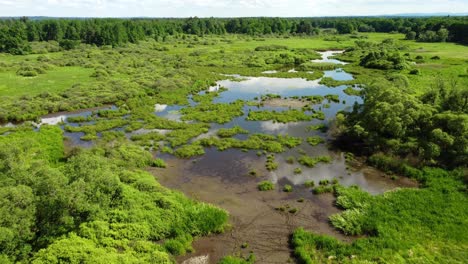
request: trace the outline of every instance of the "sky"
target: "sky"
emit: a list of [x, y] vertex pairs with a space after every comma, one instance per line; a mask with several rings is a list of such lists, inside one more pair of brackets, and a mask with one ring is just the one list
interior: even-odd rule
[[331, 16], [354, 16], [381, 15], [409, 13], [468, 13], [468, 0], [345, 0], [207, 0], [0, 0], [0, 16], [44, 16], [67, 17], [189, 17], [193, 16], [204, 17], [238, 17], [263, 16], [296, 17]]

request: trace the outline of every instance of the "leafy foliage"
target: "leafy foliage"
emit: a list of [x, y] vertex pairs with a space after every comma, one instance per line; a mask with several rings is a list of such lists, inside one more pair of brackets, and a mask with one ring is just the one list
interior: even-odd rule
[[[64, 161], [61, 128], [44, 126], [38, 132], [24, 131], [0, 137], [0, 211], [3, 217], [0, 221], [1, 244], [0, 255], [10, 261], [21, 261], [37, 263], [59, 263], [64, 261], [72, 263], [90, 262], [97, 263], [112, 262], [139, 263], [143, 262], [160, 263], [173, 263], [171, 254], [182, 254], [189, 249], [193, 236], [206, 235], [213, 232], [222, 232], [227, 219], [227, 213], [210, 205], [196, 202], [161, 186], [154, 177], [141, 169], [153, 164], [151, 154], [134, 145], [114, 142], [113, 148], [106, 147], [77, 151]], [[153, 242], [166, 240], [165, 248]]]
[[275, 186], [272, 182], [268, 181], [263, 181], [258, 184], [258, 189], [261, 191], [267, 191], [274, 190]]

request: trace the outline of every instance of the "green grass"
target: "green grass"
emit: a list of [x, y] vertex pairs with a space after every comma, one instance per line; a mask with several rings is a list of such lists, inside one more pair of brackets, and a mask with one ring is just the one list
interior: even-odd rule
[[39, 75], [35, 77], [25, 77], [19, 76], [14, 72], [10, 71], [2, 72], [0, 70], [0, 96], [17, 96], [28, 95], [33, 96], [45, 92], [54, 93], [58, 93], [70, 88], [75, 84], [86, 84], [94, 80], [90, 76], [93, 70], [79, 67], [57, 67], [47, 71], [47, 73]]

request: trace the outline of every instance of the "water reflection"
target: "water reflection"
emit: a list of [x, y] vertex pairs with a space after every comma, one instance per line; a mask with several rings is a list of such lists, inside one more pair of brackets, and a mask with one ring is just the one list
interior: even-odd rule
[[40, 123], [39, 125], [43, 124], [52, 125], [56, 125], [65, 121], [67, 121], [66, 120], [68, 116], [66, 115], [60, 115], [58, 116], [42, 118]]
[[261, 73], [266, 74], [274, 74], [278, 72], [279, 71], [273, 70], [267, 70], [269, 71], [264, 71]]
[[[169, 120], [177, 121], [181, 121], [181, 115], [180, 111], [183, 107], [184, 106], [174, 105], [170, 106], [166, 105], [164, 105], [165, 107], [158, 107], [160, 108], [156, 110], [155, 113], [157, 116], [165, 118]], [[159, 105], [159, 106], [163, 106], [163, 105]]]
[[271, 121], [262, 121], [264, 122], [259, 122], [261, 126], [262, 131], [268, 133], [278, 133], [283, 134], [287, 133], [291, 131], [293, 127], [296, 127], [301, 124], [297, 122], [287, 123], [279, 123]]
[[329, 77], [335, 80], [340, 81], [345, 81], [352, 80], [354, 79], [352, 75], [344, 71], [344, 70], [340, 68], [338, 69], [337, 69], [329, 71], [324, 71], [324, 77]]
[[342, 51], [330, 51], [318, 52], [321, 56], [322, 58], [320, 59], [312, 60], [312, 62], [325, 63], [329, 63], [345, 65], [349, 63], [347, 63], [336, 59], [328, 58], [334, 56], [336, 56], [335, 55], [344, 53], [343, 49]]
[[168, 106], [169, 105], [163, 104], [155, 104], [155, 112], [163, 112]]
[[225, 103], [232, 102], [238, 99], [247, 100], [252, 100], [256, 97], [269, 93], [284, 96], [300, 96], [313, 93], [312, 89], [318, 92], [319, 89], [326, 88], [326, 86], [320, 85], [318, 80], [310, 81], [300, 78], [282, 78], [260, 77], [246, 77], [244, 80], [239, 82], [230, 80], [219, 81], [218, 84], [228, 89], [228, 91], [224, 92], [218, 97], [214, 99], [214, 102]]

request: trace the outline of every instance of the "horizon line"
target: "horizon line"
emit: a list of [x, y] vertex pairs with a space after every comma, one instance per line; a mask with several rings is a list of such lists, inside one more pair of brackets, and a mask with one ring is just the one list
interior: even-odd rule
[[36, 15], [0, 16], [0, 18], [24, 18], [22, 17], [31, 18], [81, 18], [85, 19], [90, 18], [90, 19], [97, 18], [104, 18], [127, 19], [137, 18], [154, 19], [178, 19], [195, 18], [193, 17], [202, 18], [268, 18], [347, 18], [378, 17], [437, 17], [454, 16], [463, 17], [468, 16], [468, 10], [467, 12], [449, 13], [439, 12], [441, 13], [409, 13], [389, 14], [367, 15], [336, 15], [314, 16], [170, 16], [166, 17], [160, 16], [97, 16], [58, 16]]

